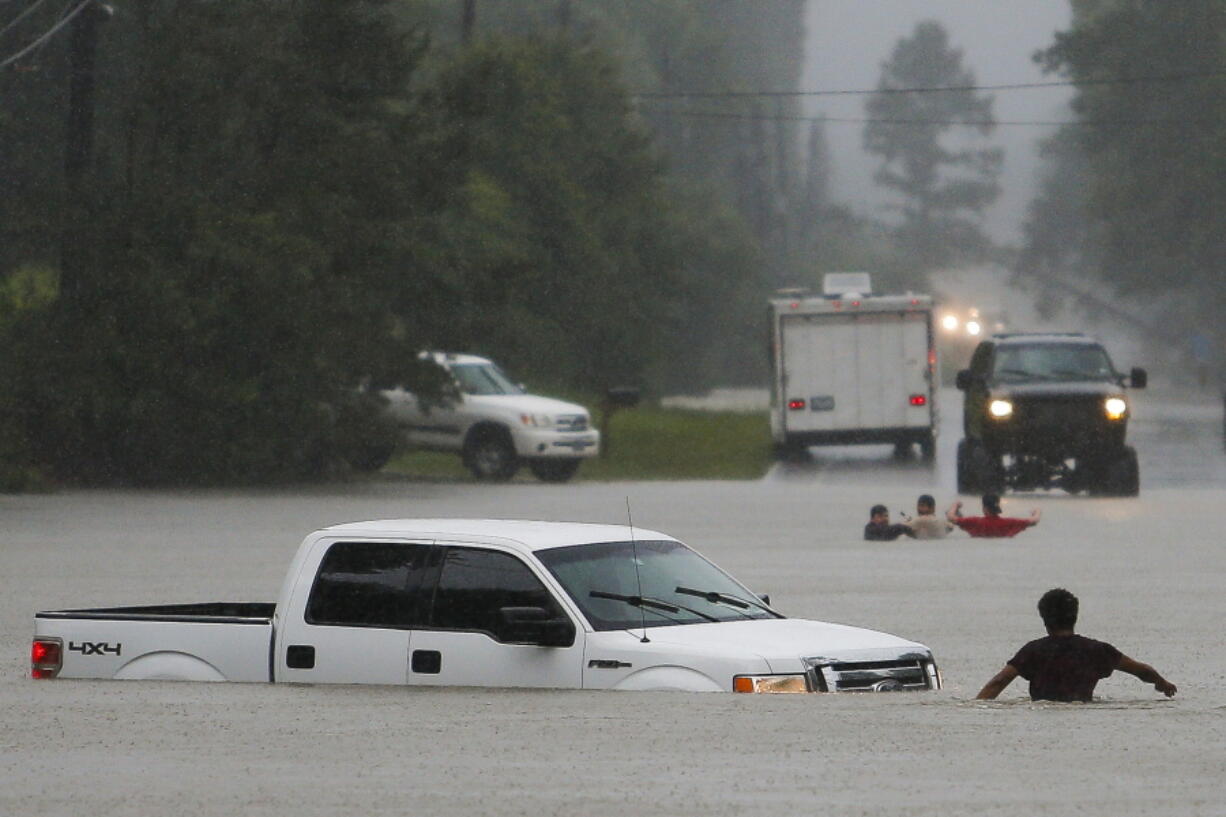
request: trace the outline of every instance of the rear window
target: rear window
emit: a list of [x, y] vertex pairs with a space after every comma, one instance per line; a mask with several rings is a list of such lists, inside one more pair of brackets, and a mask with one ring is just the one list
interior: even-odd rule
[[308, 600], [305, 619], [309, 624], [395, 628], [413, 627], [417, 622], [420, 589], [431, 551], [431, 546], [399, 543], [343, 542], [332, 545], [323, 559]]

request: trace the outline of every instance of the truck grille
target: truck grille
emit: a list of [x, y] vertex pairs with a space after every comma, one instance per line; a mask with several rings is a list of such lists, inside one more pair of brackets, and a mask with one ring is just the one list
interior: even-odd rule
[[574, 415], [559, 415], [557, 418], [557, 430], [561, 432], [579, 432], [588, 430], [588, 418], [586, 415], [576, 414]]
[[843, 662], [832, 662], [819, 658], [807, 659], [810, 669], [812, 685], [815, 690], [835, 692], [915, 691], [940, 688], [940, 683], [935, 664], [930, 660], [918, 657], [881, 661]]

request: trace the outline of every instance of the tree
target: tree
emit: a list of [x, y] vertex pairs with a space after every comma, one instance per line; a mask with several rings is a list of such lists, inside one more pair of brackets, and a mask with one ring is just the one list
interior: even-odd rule
[[[962, 51], [951, 48], [944, 28], [936, 21], [919, 22], [911, 36], [900, 40], [882, 69], [877, 92], [865, 103], [870, 122], [864, 127], [864, 148], [882, 159], [875, 177], [877, 183], [897, 193], [902, 201], [893, 206], [902, 214], [897, 230], [898, 241], [919, 266], [928, 270], [983, 253], [988, 243], [977, 221], [982, 212], [999, 194], [998, 178], [1003, 162], [1002, 150], [963, 143], [948, 148], [944, 135], [955, 128], [970, 125], [984, 138], [993, 131], [992, 99], [968, 89], [976, 83], [972, 72], [962, 66]], [[951, 88], [943, 92], [909, 93], [899, 91], [911, 88]]]
[[1222, 73], [1222, 59], [1226, 51], [1226, 6], [1218, 0], [1188, 0], [1176, 4], [1151, 0], [1075, 0], [1072, 28], [1057, 35], [1054, 45], [1036, 57], [1048, 69], [1080, 82], [1072, 107], [1085, 126], [1077, 128], [1075, 144], [1085, 164], [1084, 215], [1094, 231], [1098, 250], [1084, 270], [1118, 295], [1144, 297], [1148, 303], [1161, 296], [1177, 298], [1180, 314], [1176, 325], [1214, 340], [1219, 366], [1226, 367], [1221, 351], [1226, 345], [1220, 317], [1226, 305], [1220, 272], [1226, 268], [1226, 245], [1221, 228], [1221, 214], [1226, 208], [1226, 77]]

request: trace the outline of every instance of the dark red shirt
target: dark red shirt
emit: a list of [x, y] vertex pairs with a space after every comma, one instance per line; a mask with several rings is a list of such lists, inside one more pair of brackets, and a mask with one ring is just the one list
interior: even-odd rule
[[1110, 676], [1117, 666], [1121, 657], [1120, 651], [1110, 644], [1074, 634], [1040, 638], [1024, 645], [1008, 663], [1015, 668], [1020, 676], [1030, 682], [1029, 690], [1032, 700], [1071, 701], [1091, 701], [1098, 680]]
[[991, 538], [1012, 537], [1032, 524], [1030, 519], [995, 516], [975, 516], [955, 518], [954, 522], [972, 537], [981, 538]]

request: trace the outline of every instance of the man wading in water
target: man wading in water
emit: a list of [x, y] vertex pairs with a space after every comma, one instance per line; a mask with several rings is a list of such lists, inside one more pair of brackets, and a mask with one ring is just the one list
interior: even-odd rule
[[1152, 666], [1133, 660], [1110, 644], [1074, 634], [1079, 604], [1078, 599], [1068, 590], [1057, 588], [1046, 592], [1037, 604], [1049, 636], [1027, 643], [979, 692], [977, 699], [994, 699], [1019, 675], [1029, 681], [1031, 700], [1070, 701], [1091, 702], [1097, 681], [1110, 675], [1117, 669], [1135, 676], [1169, 697], [1176, 693], [1176, 686], [1163, 678]]

